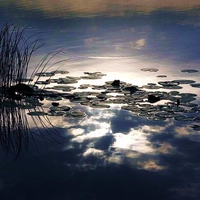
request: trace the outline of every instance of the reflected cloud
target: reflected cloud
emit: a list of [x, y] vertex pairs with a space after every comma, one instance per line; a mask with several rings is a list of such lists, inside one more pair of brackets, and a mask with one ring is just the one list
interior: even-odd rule
[[140, 49], [146, 45], [146, 40], [143, 38], [144, 39], [140, 39], [135, 42], [136, 45], [136, 49]]
[[158, 171], [166, 169], [166, 167], [158, 165], [154, 160], [149, 160], [151, 161], [139, 162], [138, 163], [138, 167], [139, 169], [143, 169], [151, 171]]
[[84, 157], [93, 156], [99, 157], [104, 155], [104, 151], [93, 148], [88, 148], [83, 154]]
[[134, 12], [138, 12], [149, 13], [156, 10], [161, 9], [183, 10], [194, 9], [200, 6], [199, 0], [194, 0], [190, 1], [182, 0], [175, 1], [167, 0], [159, 0], [161, 1], [153, 0], [147, 0], [143, 1], [135, 0], [126, 1], [120, 0], [111, 1], [103, 0], [95, 0], [91, 1], [83, 2], [79, 0], [58, 1], [52, 0], [40, 0], [36, 2], [19, 0], [17, 1], [11, 0], [7, 3], [8, 4], [4, 3], [5, 5], [14, 4], [19, 7], [26, 7], [26, 9], [35, 9], [44, 11], [47, 15], [59, 17], [64, 17], [69, 16], [75, 14], [79, 16], [96, 16], [100, 15], [113, 16], [120, 16], [129, 15]]
[[171, 144], [167, 142], [162, 142], [164, 143], [159, 143], [155, 144], [158, 145], [158, 148], [156, 148], [156, 151], [163, 154], [167, 154], [172, 153], [172, 151], [176, 150], [175, 149]]
[[189, 126], [180, 127], [176, 127], [175, 130], [177, 134], [176, 137], [181, 138], [187, 138], [192, 141], [200, 142], [200, 140], [199, 131], [196, 131], [196, 132], [190, 127], [192, 126], [187, 125]]
[[147, 139], [146, 135], [143, 133], [139, 131], [132, 129], [131, 130], [128, 134], [116, 133], [114, 135], [115, 141], [113, 145], [112, 146], [116, 148], [120, 148], [125, 149], [136, 151], [142, 153], [150, 153], [154, 152], [154, 150], [151, 146], [150, 142]]

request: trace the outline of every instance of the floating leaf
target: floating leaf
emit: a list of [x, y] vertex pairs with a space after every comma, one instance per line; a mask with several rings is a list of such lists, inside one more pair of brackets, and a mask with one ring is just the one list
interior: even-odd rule
[[53, 71], [50, 73], [59, 74], [68, 74], [70, 72], [63, 70], [55, 70], [57, 71]]
[[35, 111], [27, 113], [28, 115], [35, 116], [42, 116], [47, 115], [47, 113], [40, 111]]
[[50, 77], [55, 75], [55, 73], [53, 72], [38, 72], [40, 73], [36, 73], [35, 75], [41, 77]]
[[78, 79], [74, 77], [68, 77], [64, 78], [59, 78], [57, 81], [58, 84], [71, 84], [78, 83], [77, 79], [78, 81]]
[[159, 75], [156, 77], [161, 78], [166, 78], [168, 76], [164, 75]]
[[58, 97], [47, 97], [46, 100], [53, 101], [58, 101], [62, 100], [62, 97], [60, 96], [56, 96]]
[[165, 87], [174, 86], [178, 86], [179, 84], [180, 83], [169, 81], [160, 81], [157, 83]]
[[82, 79], [101, 79], [103, 77], [101, 76], [95, 75], [91, 75], [89, 76], [81, 76]]
[[53, 85], [52, 89], [66, 91], [71, 91], [77, 88], [73, 86], [58, 86], [60, 85], [56, 86], [58, 85], [54, 86]]
[[94, 108], [109, 108], [110, 106], [110, 105], [99, 103], [94, 104], [96, 103], [92, 103], [90, 106]]
[[174, 119], [178, 121], [193, 121], [196, 119], [194, 117], [190, 117], [181, 115], [182, 116], [176, 116]]
[[179, 94], [181, 92], [175, 91], [171, 91], [170, 90], [169, 95], [171, 95], [175, 96]]
[[86, 117], [86, 116], [85, 112], [79, 111], [73, 111], [69, 112], [63, 115], [64, 117], [75, 118], [81, 118]]
[[163, 86], [163, 89], [182, 89], [184, 87], [178, 86]]
[[65, 113], [66, 112], [60, 111], [57, 112], [51, 111], [46, 114], [49, 116], [63, 116]]
[[161, 87], [157, 85], [143, 85], [142, 88], [149, 89], [160, 89]]
[[200, 88], [200, 83], [193, 83], [195, 84], [190, 84], [191, 86], [196, 88]]
[[157, 72], [159, 70], [155, 68], [142, 68], [141, 71], [150, 72]]
[[181, 71], [181, 72], [186, 73], [195, 73], [199, 71], [195, 69], [184, 69], [182, 70]]
[[46, 85], [50, 83], [46, 81], [45, 81], [36, 81], [35, 84], [40, 85]]
[[68, 106], [51, 106], [49, 109], [52, 111], [69, 111], [71, 108]]
[[159, 113], [155, 113], [155, 116], [159, 117], [170, 118], [178, 117], [180, 115], [172, 112], [157, 112]]
[[175, 80], [171, 81], [179, 84], [191, 84], [197, 82], [193, 80], [187, 80], [181, 79], [179, 80]]
[[86, 89], [91, 86], [89, 85], [91, 84], [83, 84], [78, 87], [80, 89]]
[[85, 97], [75, 97], [69, 100], [72, 102], [79, 103], [81, 103], [88, 102], [89, 100]]

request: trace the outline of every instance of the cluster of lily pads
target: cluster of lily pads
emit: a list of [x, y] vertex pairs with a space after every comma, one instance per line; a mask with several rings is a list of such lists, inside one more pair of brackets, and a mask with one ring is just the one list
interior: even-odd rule
[[[61, 106], [59, 102], [66, 99], [73, 103], [77, 103], [94, 108], [109, 108], [114, 104], [119, 106], [122, 110], [127, 110], [133, 113], [147, 118], [151, 120], [165, 120], [169, 118], [172, 118], [179, 121], [191, 121], [195, 122], [200, 121], [200, 117], [198, 117], [198, 113], [200, 113], [200, 107], [198, 103], [194, 103], [197, 95], [192, 93], [182, 93], [176, 90], [181, 89], [186, 84], [200, 89], [200, 83], [197, 83], [193, 80], [188, 80], [180, 79], [169, 81], [160, 81], [157, 83], [149, 83], [140, 87], [120, 80], [116, 80], [108, 81], [101, 85], [85, 84], [76, 85], [80, 79], [101, 79], [105, 74], [98, 72], [84, 72], [84, 75], [79, 77], [68, 76], [69, 71], [57, 70], [57, 71], [36, 73], [38, 77], [34, 83], [35, 95], [33, 96], [24, 98], [19, 102], [7, 99], [1, 102], [0, 107], [18, 107], [21, 109], [27, 109], [29, 110], [28, 114], [32, 116], [41, 116], [45, 115], [52, 116], [79, 117], [79, 118], [86, 117], [86, 114], [82, 111], [74, 109], [67, 105]], [[41, 102], [44, 98], [53, 104], [47, 110], [36, 110], [44, 104]], [[157, 72], [159, 69], [151, 68], [144, 68], [140, 71], [147, 72]], [[198, 70], [186, 69], [180, 71], [184, 73], [197, 73]], [[158, 75], [157, 77], [163, 78], [168, 77], [165, 75]], [[59, 77], [59, 74], [66, 77], [54, 78], [55, 77]], [[31, 80], [25, 79], [24, 82]], [[79, 88], [79, 91], [73, 91]], [[41, 82], [40, 78], [44, 78]], [[196, 125], [194, 129], [198, 129]], [[169, 91], [165, 92], [167, 88]]]
[[[149, 83], [140, 87], [118, 80], [107, 81], [103, 85], [83, 84], [76, 87], [72, 84], [78, 83], [79, 80], [84, 79], [101, 79], [105, 74], [98, 72], [84, 72], [84, 76], [77, 77], [69, 76], [62, 78], [54, 78], [55, 75], [60, 74], [68, 74], [68, 71], [55, 71], [51, 72], [45, 72], [37, 74], [40, 77], [46, 77], [47, 79], [43, 81], [37, 80], [35, 84], [38, 85], [45, 85], [45, 90], [43, 90], [47, 100], [51, 101], [52, 105], [46, 114], [52, 116], [81, 117], [86, 117], [85, 113], [81, 111], [75, 111], [68, 106], [60, 106], [58, 102], [63, 99], [67, 99], [71, 102], [94, 108], [108, 108], [114, 104], [118, 105], [122, 108], [140, 116], [143, 116], [151, 120], [165, 120], [169, 118], [173, 118], [179, 121], [189, 121], [200, 122], [200, 117], [196, 114], [200, 112], [200, 106], [196, 103], [194, 103], [197, 95], [192, 93], [182, 93], [176, 90], [182, 89], [184, 84], [188, 84], [192, 87], [200, 88], [200, 83], [197, 83], [193, 80], [184, 80], [184, 79], [168, 81], [160, 81], [157, 83]], [[157, 72], [159, 69], [149, 68], [144, 68], [140, 71], [149, 72]], [[199, 70], [185, 69], [180, 72], [187, 73], [195, 73]], [[150, 96], [156, 99], [155, 103], [149, 100]], [[167, 75], [158, 75], [157, 77], [163, 78]], [[76, 89], [81, 89], [81, 92], [73, 91]], [[170, 92], [165, 92], [167, 88]], [[49, 85], [54, 82], [53, 86]], [[36, 114], [30, 112], [31, 115]], [[159, 89], [164, 89], [163, 92]], [[40, 113], [41, 115], [45, 113]]]

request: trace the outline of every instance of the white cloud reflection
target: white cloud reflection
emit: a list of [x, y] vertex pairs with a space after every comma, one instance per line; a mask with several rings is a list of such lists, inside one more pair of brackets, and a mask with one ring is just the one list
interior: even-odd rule
[[135, 42], [136, 46], [136, 49], [140, 49], [146, 45], [146, 41], [143, 37], [142, 39], [140, 39]]
[[148, 141], [146, 136], [145, 133], [139, 131], [132, 128], [130, 132], [128, 134], [118, 133], [114, 134], [115, 141], [113, 145], [112, 146], [116, 148], [120, 148], [130, 150], [136, 151], [142, 153], [150, 153], [154, 152], [154, 150], [151, 146], [150, 142]]

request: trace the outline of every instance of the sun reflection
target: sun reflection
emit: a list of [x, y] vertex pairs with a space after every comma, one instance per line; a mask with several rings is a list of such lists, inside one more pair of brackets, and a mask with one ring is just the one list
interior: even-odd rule
[[73, 135], [75, 137], [71, 140], [74, 142], [76, 142], [80, 143], [86, 140], [90, 140], [96, 138], [100, 138], [111, 133], [110, 124], [110, 117], [113, 115], [110, 111], [106, 112], [102, 110], [99, 110], [95, 111], [94, 109], [90, 109], [91, 112], [96, 112], [90, 117], [88, 116], [80, 125], [82, 128], [75, 129], [75, 128], [70, 129], [69, 133]]
[[151, 146], [150, 142], [148, 141], [146, 136], [145, 133], [141, 132], [137, 130], [131, 129], [131, 131], [127, 134], [118, 133], [114, 134], [115, 141], [112, 147], [125, 149], [130, 150], [137, 151], [141, 153], [150, 153], [154, 152], [154, 150]]

